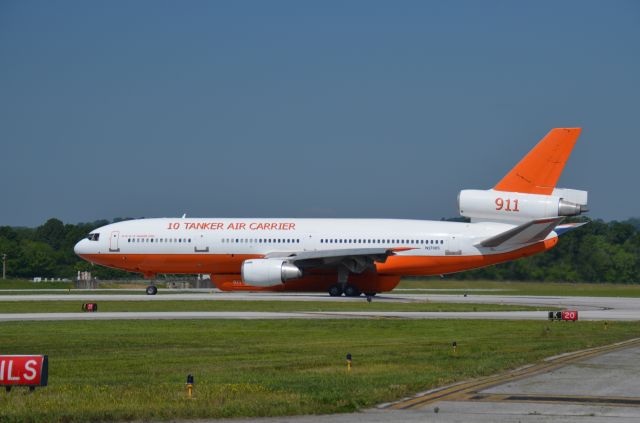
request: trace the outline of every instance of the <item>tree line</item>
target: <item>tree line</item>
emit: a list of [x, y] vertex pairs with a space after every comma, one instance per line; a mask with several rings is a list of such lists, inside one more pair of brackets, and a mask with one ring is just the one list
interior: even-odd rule
[[[629, 283], [640, 282], [640, 219], [635, 218], [620, 222], [605, 222], [601, 220], [589, 220], [587, 224], [562, 236], [556, 247], [545, 253], [507, 263], [452, 275], [451, 278], [466, 279], [584, 282], [606, 282]], [[14, 278], [31, 278], [36, 276], [74, 279], [78, 271], [91, 271], [94, 276], [103, 279], [139, 278], [140, 275], [93, 265], [77, 257], [73, 251], [74, 244], [96, 228], [112, 223], [106, 220], [102, 220], [89, 223], [65, 224], [58, 219], [52, 218], [42, 225], [35, 228], [0, 226], [0, 254], [7, 254], [7, 276]], [[113, 222], [127, 220], [117, 217]]]
[[[91, 271], [93, 276], [103, 279], [114, 279], [138, 277], [137, 275], [101, 266], [94, 266], [75, 255], [73, 248], [77, 242], [88, 235], [93, 229], [112, 223], [107, 220], [99, 220], [91, 223], [65, 224], [60, 219], [52, 218], [42, 225], [35, 228], [0, 226], [0, 254], [7, 254], [6, 265], [8, 278], [21, 278], [30, 279], [34, 277], [75, 279], [78, 271]], [[114, 222], [125, 220], [117, 217]]]
[[615, 221], [607, 222], [582, 218], [573, 221], [587, 221], [588, 223], [561, 236], [557, 245], [549, 251], [526, 258], [498, 265], [452, 275], [455, 279], [537, 281], [619, 283], [640, 283], [640, 219], [634, 218], [621, 222]]

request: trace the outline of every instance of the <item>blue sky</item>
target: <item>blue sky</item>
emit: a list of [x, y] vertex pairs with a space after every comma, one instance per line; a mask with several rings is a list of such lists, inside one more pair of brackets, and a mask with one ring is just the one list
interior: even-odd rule
[[0, 7], [0, 225], [35, 226], [54, 216], [71, 223], [122, 216], [141, 217], [177, 216], [386, 217], [433, 219], [456, 216], [456, 195], [461, 188], [491, 188], [552, 126], [584, 127], [559, 185], [590, 191], [590, 216], [609, 220], [640, 216], [638, 123], [640, 116], [640, 1], [537, 1], [533, 2], [419, 1], [180, 1], [3, 1]]

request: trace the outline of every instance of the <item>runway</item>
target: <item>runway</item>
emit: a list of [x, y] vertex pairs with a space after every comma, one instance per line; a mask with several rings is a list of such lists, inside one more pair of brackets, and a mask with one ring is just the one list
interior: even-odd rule
[[[542, 311], [450, 312], [342, 311], [322, 312], [122, 312], [72, 313], [4, 313], [0, 312], [0, 321], [77, 320], [120, 320], [124, 319], [141, 320], [174, 319], [355, 319], [377, 318], [398, 319], [454, 319], [543, 320], [547, 319], [547, 313]], [[640, 298], [598, 297], [564, 297], [485, 295], [428, 295], [404, 293], [375, 296], [374, 303], [396, 302], [407, 303], [419, 302], [524, 305], [553, 308], [577, 309], [581, 320], [640, 321]], [[224, 293], [210, 290], [206, 292], [174, 293], [164, 293], [154, 296], [131, 294], [99, 294], [88, 291], [80, 293], [64, 294], [0, 295], [0, 301], [75, 301], [79, 302], [122, 301], [309, 301], [336, 302], [364, 302], [364, 298], [329, 297], [325, 294], [273, 293]]]

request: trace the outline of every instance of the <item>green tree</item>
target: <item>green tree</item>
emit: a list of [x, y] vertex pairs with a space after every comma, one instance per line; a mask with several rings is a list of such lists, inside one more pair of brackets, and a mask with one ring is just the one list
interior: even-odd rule
[[60, 219], [50, 218], [45, 224], [41, 226], [36, 229], [36, 239], [46, 243], [55, 249], [59, 249], [63, 240], [65, 236], [65, 227], [62, 221], [58, 220]]

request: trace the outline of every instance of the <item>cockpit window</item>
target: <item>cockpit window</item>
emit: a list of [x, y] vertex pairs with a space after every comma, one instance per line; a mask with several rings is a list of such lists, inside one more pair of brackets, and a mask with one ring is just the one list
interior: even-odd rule
[[87, 238], [88, 240], [93, 241], [98, 241], [99, 239], [100, 234], [98, 233], [92, 233], [87, 236]]

